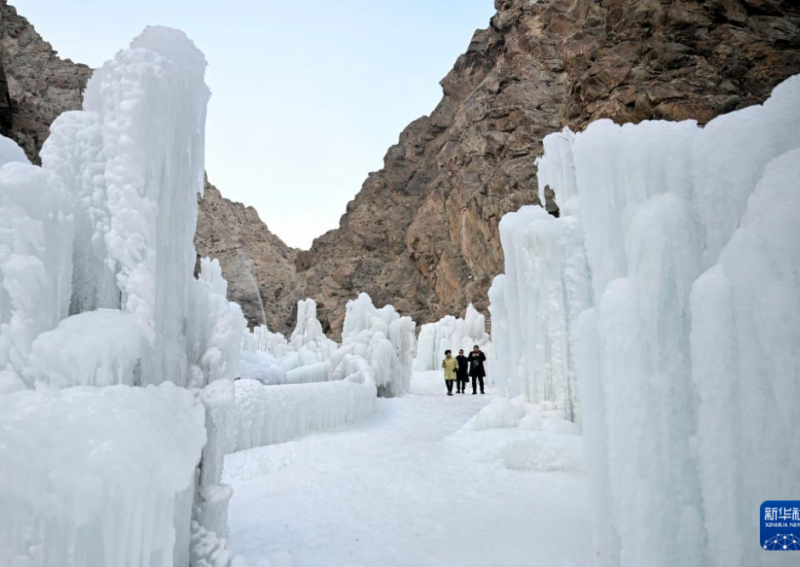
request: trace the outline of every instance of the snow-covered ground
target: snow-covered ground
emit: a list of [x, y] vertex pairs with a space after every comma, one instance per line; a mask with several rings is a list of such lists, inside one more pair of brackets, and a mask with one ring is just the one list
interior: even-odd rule
[[591, 539], [585, 478], [577, 473], [547, 473], [510, 470], [496, 463], [475, 461], [445, 440], [492, 400], [494, 394], [447, 397], [440, 372], [415, 374], [411, 394], [396, 399], [379, 399], [376, 415], [343, 429], [314, 435], [296, 441], [230, 454], [225, 461], [225, 481], [235, 487], [229, 515], [230, 546], [247, 559], [251, 567], [286, 564], [295, 567], [470, 567], [566, 567], [590, 565]]

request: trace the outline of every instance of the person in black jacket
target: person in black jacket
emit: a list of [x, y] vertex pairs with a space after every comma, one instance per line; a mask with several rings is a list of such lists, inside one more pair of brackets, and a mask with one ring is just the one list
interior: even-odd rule
[[469, 361], [465, 354], [462, 348], [456, 358], [458, 362], [457, 377], [457, 393], [465, 394], [466, 385], [469, 379]]
[[478, 345], [475, 345], [472, 352], [468, 355], [468, 360], [470, 364], [469, 374], [472, 379], [473, 396], [477, 394], [477, 384], [479, 381], [481, 394], [485, 394], [484, 387], [484, 377], [486, 376], [484, 364], [486, 360], [486, 356], [480, 349]]

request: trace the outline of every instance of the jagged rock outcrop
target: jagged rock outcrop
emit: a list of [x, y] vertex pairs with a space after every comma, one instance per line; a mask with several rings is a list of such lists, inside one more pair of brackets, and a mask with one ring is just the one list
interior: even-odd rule
[[719, 114], [763, 101], [777, 83], [800, 71], [800, 3], [780, 0], [713, 0], [697, 1], [627, 0], [498, 0], [490, 28], [476, 33], [468, 49], [441, 83], [445, 96], [431, 115], [413, 122], [387, 152], [383, 169], [369, 177], [343, 217], [340, 228], [318, 238], [310, 251], [298, 254], [298, 276], [305, 284], [305, 291], [323, 305], [317, 312], [334, 331], [340, 330], [346, 301], [358, 291], [368, 291], [379, 303], [392, 303], [421, 323], [462, 311], [470, 301], [483, 310], [487, 303], [486, 292], [493, 276], [502, 271], [503, 261], [497, 226], [502, 215], [524, 204], [537, 203], [535, 156], [541, 153], [541, 138], [567, 125], [578, 131], [594, 119], [609, 118], [621, 123], [655, 119], [708, 121]]
[[297, 251], [289, 247], [269, 231], [254, 208], [223, 198], [216, 187], [206, 182], [203, 200], [199, 202], [197, 231], [194, 239], [199, 256], [219, 259], [228, 284], [229, 296], [241, 305], [250, 323], [255, 325], [266, 322], [271, 330], [286, 333], [292, 330], [296, 316], [296, 302], [303, 298], [297, 290], [295, 264]]
[[[420, 323], [462, 312], [470, 301], [485, 311], [487, 287], [504, 266], [497, 225], [505, 213], [538, 201], [535, 157], [540, 154], [542, 137], [567, 126], [579, 131], [594, 119], [609, 118], [620, 123], [656, 119], [708, 121], [719, 114], [763, 101], [777, 83], [800, 71], [800, 3], [792, 0], [495, 0], [496, 13], [488, 29], [478, 31], [450, 73], [442, 80], [443, 98], [432, 114], [411, 122], [385, 156], [383, 169], [369, 176], [341, 219], [340, 227], [316, 239], [310, 251], [293, 251], [267, 230], [254, 210], [226, 200], [210, 185], [200, 208], [196, 245], [199, 254], [219, 258], [230, 285], [230, 298], [241, 303], [252, 324], [263, 320], [250, 274], [257, 280], [270, 328], [285, 331], [292, 327], [296, 300], [305, 296], [316, 298], [325, 330], [340, 333], [346, 302], [365, 290], [378, 304], [391, 303]], [[0, 0], [0, 59], [7, 77], [13, 127], [1, 131], [19, 141], [34, 160], [48, 125], [61, 111], [80, 107], [80, 92], [91, 70], [60, 59], [24, 19]], [[0, 129], [4, 121], [4, 98], [0, 79]]]
[[26, 19], [18, 15], [15, 8], [4, 0], [0, 0], [0, 133], [15, 140], [34, 163], [39, 163], [38, 152], [49, 133], [49, 126], [63, 111], [81, 109], [83, 90], [92, 72], [88, 66], [59, 58], [49, 43], [45, 42]]

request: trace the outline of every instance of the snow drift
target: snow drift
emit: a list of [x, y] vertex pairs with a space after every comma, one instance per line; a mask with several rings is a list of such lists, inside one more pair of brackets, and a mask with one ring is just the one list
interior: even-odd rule
[[[539, 212], [515, 229], [520, 213], [501, 224], [508, 271], [492, 291], [509, 325], [499, 347], [513, 354], [506, 374], [524, 390], [533, 378], [578, 374], [589, 480], [595, 509], [595, 546], [602, 565], [634, 567], [765, 565], [781, 560], [754, 545], [761, 501], [800, 492], [800, 443], [794, 433], [793, 409], [800, 403], [800, 299], [800, 235], [800, 77], [794, 77], [777, 87], [766, 103], [717, 118], [701, 129], [692, 121], [678, 123], [654, 122], [620, 126], [601, 120], [575, 136], [569, 131], [548, 136], [539, 166], [540, 190], [549, 185], [555, 190], [563, 218], [549, 219]], [[542, 267], [536, 290], [521, 285], [519, 274], [537, 264]], [[512, 319], [517, 312], [541, 315], [520, 335]], [[541, 353], [555, 353], [557, 375]], [[542, 334], [540, 325], [553, 320], [555, 333]]]

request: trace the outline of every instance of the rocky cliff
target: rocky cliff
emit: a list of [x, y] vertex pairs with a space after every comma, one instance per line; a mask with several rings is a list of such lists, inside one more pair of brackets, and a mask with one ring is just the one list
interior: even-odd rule
[[198, 256], [215, 258], [219, 259], [228, 282], [229, 297], [241, 305], [251, 324], [260, 324], [266, 322], [270, 329], [286, 333], [291, 331], [295, 323], [298, 299], [304, 299], [297, 288], [295, 265], [297, 251], [289, 247], [269, 231], [254, 208], [224, 198], [216, 187], [206, 182], [204, 196], [199, 204], [197, 229], [195, 240]]
[[[316, 239], [310, 251], [293, 251], [267, 230], [253, 209], [226, 200], [210, 185], [201, 204], [196, 242], [198, 253], [219, 258], [230, 284], [231, 298], [242, 303], [251, 322], [264, 320], [253, 280], [255, 278], [271, 328], [286, 332], [293, 324], [295, 301], [304, 296], [316, 298], [324, 327], [335, 334], [341, 331], [345, 302], [365, 290], [379, 303], [392, 303], [421, 323], [461, 312], [470, 301], [483, 310], [490, 281], [504, 267], [497, 226], [502, 215], [525, 204], [538, 203], [535, 158], [541, 152], [541, 138], [567, 125], [578, 131], [597, 118], [609, 118], [621, 123], [653, 119], [708, 121], [719, 114], [763, 101], [777, 83], [800, 71], [800, 3], [790, 0], [495, 0], [496, 13], [487, 29], [476, 32], [466, 52], [442, 81], [443, 99], [430, 115], [410, 123], [386, 154], [382, 171], [371, 173], [341, 219], [340, 227]], [[60, 111], [80, 106], [80, 91], [90, 72], [87, 67], [60, 60], [15, 10], [0, 0], [0, 43], [9, 96], [5, 97], [0, 73], [0, 127], [7, 122], [5, 108], [10, 104], [13, 126], [2, 131], [21, 142], [32, 158], [46, 135], [47, 126]]]
[[707, 0], [703, 1], [627, 0], [495, 0], [496, 13], [488, 29], [478, 31], [450, 73], [441, 82], [445, 96], [431, 114], [410, 124], [386, 154], [384, 169], [370, 175], [344, 215], [339, 228], [316, 239], [311, 250], [297, 255], [297, 271], [307, 294], [321, 301], [320, 315], [334, 331], [341, 329], [345, 302], [358, 291], [367, 291], [380, 303], [389, 302], [421, 322], [462, 311], [468, 302], [485, 309], [487, 287], [504, 266], [497, 225], [502, 215], [524, 204], [537, 203], [535, 156], [541, 153], [542, 137], [567, 125], [578, 131], [594, 120], [607, 117], [619, 123], [655, 119], [708, 121], [716, 115], [763, 101], [777, 83], [800, 70], [800, 2], [773, 0]]
[[18, 15], [15, 9], [4, 0], [0, 0], [0, 133], [15, 140], [25, 151], [31, 160], [38, 163], [38, 152], [49, 133], [49, 126], [56, 117], [64, 111], [80, 109], [82, 104], [82, 92], [92, 72], [89, 67], [59, 58], [49, 43], [45, 42], [26, 19]]

